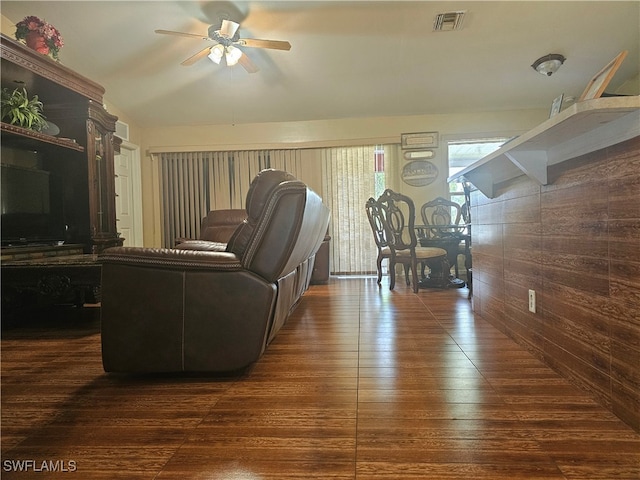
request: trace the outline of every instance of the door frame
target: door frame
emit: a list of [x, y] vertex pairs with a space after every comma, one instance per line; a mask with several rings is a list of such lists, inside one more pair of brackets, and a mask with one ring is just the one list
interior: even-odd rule
[[132, 180], [133, 229], [132, 229], [134, 238], [128, 243], [128, 246], [144, 246], [142, 202], [142, 185], [141, 172], [140, 149], [138, 145], [123, 140], [119, 149], [129, 151], [131, 155], [131, 182]]

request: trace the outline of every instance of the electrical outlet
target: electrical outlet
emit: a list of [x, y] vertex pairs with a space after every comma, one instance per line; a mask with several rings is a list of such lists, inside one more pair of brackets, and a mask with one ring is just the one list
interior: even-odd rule
[[530, 289], [528, 292], [528, 308], [530, 312], [535, 313], [536, 313], [536, 294], [535, 290]]

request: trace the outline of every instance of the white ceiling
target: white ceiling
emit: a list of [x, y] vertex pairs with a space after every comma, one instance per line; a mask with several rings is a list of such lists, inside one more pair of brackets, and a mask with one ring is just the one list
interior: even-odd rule
[[[139, 126], [202, 125], [470, 112], [538, 108], [549, 108], [558, 94], [579, 97], [590, 78], [622, 50], [630, 51], [607, 91], [612, 91], [639, 73], [640, 1], [459, 2], [413, 1], [289, 1], [211, 2], [187, 1], [1, 1], [1, 13], [14, 23], [29, 15], [37, 15], [57, 27], [66, 42], [59, 55], [62, 63], [106, 87], [108, 101], [124, 112]], [[241, 22], [240, 37], [290, 41], [291, 51], [243, 49], [261, 71], [250, 76], [240, 66], [230, 67], [215, 64], [205, 57], [190, 68], [179, 63], [206, 46], [204, 40], [158, 35], [153, 30], [160, 29], [205, 34], [209, 25], [217, 20], [221, 11]], [[432, 32], [435, 14], [462, 9], [467, 12], [461, 31]], [[547, 53], [561, 53], [568, 59], [559, 71], [549, 78], [538, 74], [529, 65]]]

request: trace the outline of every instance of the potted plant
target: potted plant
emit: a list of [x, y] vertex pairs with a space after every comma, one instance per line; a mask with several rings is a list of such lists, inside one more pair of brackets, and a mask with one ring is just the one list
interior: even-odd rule
[[20, 89], [16, 88], [11, 94], [7, 88], [3, 88], [1, 96], [1, 117], [2, 121], [25, 128], [36, 131], [40, 131], [48, 126], [43, 113], [43, 105], [36, 94], [30, 100], [25, 88]]
[[28, 16], [16, 24], [16, 31], [15, 36], [17, 40], [21, 40], [26, 43], [29, 47], [45, 55], [50, 55], [54, 60], [58, 60], [59, 50], [65, 45], [59, 31], [54, 26], [35, 16]]

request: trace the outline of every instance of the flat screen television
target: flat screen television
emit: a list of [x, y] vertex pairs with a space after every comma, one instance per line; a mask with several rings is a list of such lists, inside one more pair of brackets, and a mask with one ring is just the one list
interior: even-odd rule
[[60, 198], [54, 194], [58, 187], [55, 177], [49, 172], [42, 170], [3, 164], [0, 170], [0, 206], [1, 218], [0, 233], [2, 246], [11, 246], [39, 244], [53, 244], [64, 240], [64, 223]]

